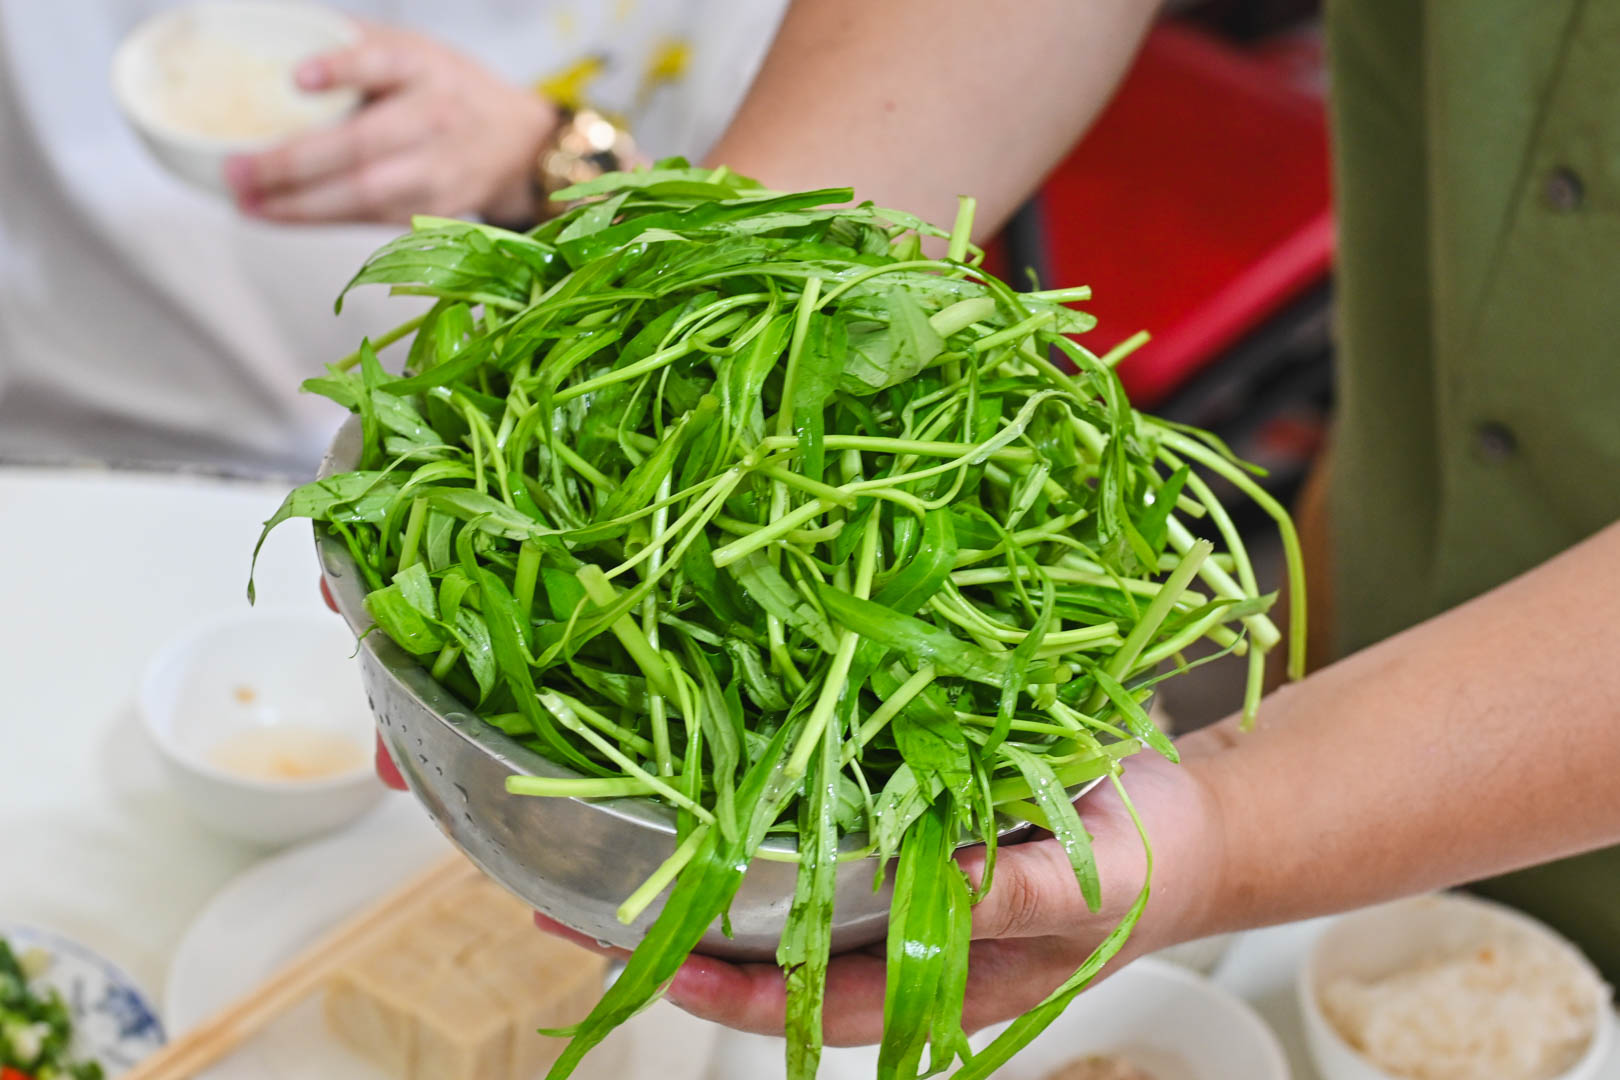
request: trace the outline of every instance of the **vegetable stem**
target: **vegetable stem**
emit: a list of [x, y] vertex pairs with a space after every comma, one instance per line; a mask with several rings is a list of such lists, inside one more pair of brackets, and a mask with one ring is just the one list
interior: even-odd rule
[[970, 239], [973, 220], [976, 209], [976, 199], [966, 195], [958, 197], [958, 210], [950, 237], [947, 258], [954, 262], [963, 262], [966, 257]]
[[[785, 769], [785, 775], [791, 779], [803, 776], [807, 765], [847, 686], [849, 671], [862, 637], [854, 630], [846, 628], [841, 631], [837, 649], [815, 705]], [[864, 533], [854, 589], [857, 599], [865, 600], [869, 595], [876, 563], [877, 529], [869, 529]]]
[[416, 563], [418, 559], [420, 541], [427, 514], [427, 499], [418, 496], [412, 501], [403, 542], [400, 550], [398, 570], [403, 571]]
[[[611, 625], [612, 631], [628, 651], [650, 683], [662, 694], [670, 694], [670, 676], [661, 656], [652, 646], [639, 626], [626, 614], [615, 619]], [[587, 597], [600, 608], [610, 608], [617, 602], [618, 594], [599, 566], [587, 563], [576, 571], [576, 577], [584, 588]]]
[[[1178, 566], [1168, 577], [1122, 645], [1106, 664], [1104, 670], [1116, 680], [1123, 680], [1171, 610], [1177, 598], [1190, 582], [1213, 550], [1213, 546], [1208, 540], [1197, 540], [1189, 549]], [[1088, 703], [1088, 711], [1094, 711], [1102, 704], [1105, 694], [1100, 686], [1092, 691]]]
[[[388, 331], [370, 340], [372, 348], [379, 352], [395, 342], [417, 331], [427, 320], [431, 312], [423, 312]], [[360, 363], [361, 351], [357, 349], [341, 358], [333, 366], [340, 371], [348, 371]]]

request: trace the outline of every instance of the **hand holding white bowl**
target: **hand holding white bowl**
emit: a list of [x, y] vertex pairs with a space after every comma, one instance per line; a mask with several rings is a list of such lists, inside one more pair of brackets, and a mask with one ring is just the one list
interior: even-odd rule
[[313, 5], [244, 0], [236, 3], [202, 3], [163, 12], [140, 24], [120, 45], [111, 64], [112, 90], [121, 110], [156, 159], [178, 177], [210, 192], [228, 194], [223, 165], [230, 155], [263, 151], [296, 134], [331, 126], [359, 105], [360, 94], [344, 87], [312, 94], [296, 88], [291, 73], [302, 59], [349, 45], [358, 39], [359, 27], [345, 15]]
[[407, 223], [414, 213], [450, 216], [477, 214], [497, 222], [521, 222], [537, 215], [532, 176], [542, 144], [558, 122], [557, 108], [536, 94], [506, 82], [473, 59], [423, 35], [374, 23], [364, 23], [361, 38], [351, 46], [307, 58], [296, 69], [297, 86], [309, 93], [348, 91], [364, 94], [365, 104], [341, 125], [302, 135], [266, 151], [233, 156], [225, 165], [227, 178], [243, 213], [282, 222], [369, 221]]

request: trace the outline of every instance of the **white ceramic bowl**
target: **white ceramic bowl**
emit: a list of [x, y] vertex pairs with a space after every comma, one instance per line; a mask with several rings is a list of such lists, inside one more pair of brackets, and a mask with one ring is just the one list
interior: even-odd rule
[[[178, 796], [203, 822], [218, 831], [259, 844], [280, 846], [346, 825], [372, 806], [384, 791], [371, 766], [372, 722], [353, 652], [354, 640], [343, 621], [327, 613], [251, 608], [207, 621], [160, 651], [147, 670], [138, 693], [138, 706], [144, 725], [159, 750]], [[288, 778], [259, 777], [242, 771], [241, 759]], [[220, 756], [234, 752], [239, 762], [232, 768]], [[326, 774], [296, 778], [305, 769]]]
[[1296, 987], [1309, 1050], [1323, 1080], [1399, 1080], [1376, 1066], [1351, 1047], [1328, 1020], [1319, 1002], [1320, 990], [1329, 980], [1346, 975], [1362, 979], [1381, 978], [1439, 952], [1447, 955], [1487, 941], [1503, 928], [1520, 928], [1566, 952], [1591, 976], [1598, 1026], [1586, 1054], [1557, 1080], [1597, 1080], [1614, 1049], [1615, 1021], [1609, 990], [1590, 963], [1566, 940], [1541, 923], [1507, 907], [1461, 894], [1440, 894], [1399, 901], [1353, 913], [1332, 922], [1315, 943], [1299, 973]]
[[1237, 939], [1237, 934], [1227, 933], [1199, 939], [1164, 949], [1152, 954], [1153, 958], [1169, 962], [1203, 975], [1209, 975], [1215, 971], [1230, 952]]
[[[996, 1073], [998, 1080], [1041, 1080], [1066, 1063], [1091, 1055], [1118, 1053], [1161, 1080], [1290, 1080], [1290, 1070], [1275, 1035], [1246, 1003], [1201, 976], [1166, 962], [1144, 957], [1080, 996], [1058, 1020]], [[708, 1080], [753, 1080], [782, 1074], [783, 1040], [727, 1031], [719, 1035]], [[866, 1080], [874, 1074], [877, 1055], [875, 1047], [826, 1049], [820, 1072], [821, 1080]], [[999, 1029], [993, 1028], [970, 1039], [975, 1049], [986, 1046]]]
[[[300, 60], [353, 43], [360, 35], [356, 24], [339, 12], [307, 3], [242, 0], [196, 4], [160, 13], [140, 24], [120, 44], [111, 63], [112, 90], [121, 110], [154, 156], [175, 175], [210, 192], [229, 194], [222, 167], [230, 155], [265, 150], [298, 133], [334, 124], [359, 105], [359, 93], [348, 89], [305, 94], [293, 85], [293, 73]], [[206, 126], [200, 116], [177, 113], [171, 98], [177, 51], [200, 43], [223, 52], [221, 67], [237, 69], [243, 80], [230, 95], [208, 94]], [[236, 111], [221, 119], [226, 102]], [[243, 126], [231, 128], [226, 122], [239, 119]]]

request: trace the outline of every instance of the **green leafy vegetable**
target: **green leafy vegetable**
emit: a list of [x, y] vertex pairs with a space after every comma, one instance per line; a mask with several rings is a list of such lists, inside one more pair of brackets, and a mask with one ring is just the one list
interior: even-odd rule
[[51, 963], [48, 955], [19, 956], [5, 939], [0, 937], [0, 1073], [40, 1080], [102, 1080], [104, 1073], [100, 1063], [78, 1060], [72, 1051], [73, 1019], [67, 1003], [57, 990], [39, 985], [34, 978]]
[[[1090, 298], [1083, 288], [1020, 294], [984, 271], [968, 237], [971, 203], [948, 233], [901, 212], [848, 202], [847, 189], [781, 194], [730, 173], [667, 161], [648, 171], [615, 174], [562, 193], [585, 202], [528, 234], [430, 218], [379, 251], [353, 279], [436, 300], [429, 312], [373, 339], [308, 385], [360, 416], [363, 468], [297, 489], [265, 527], [303, 516], [342, 540], [361, 568], [371, 618], [491, 725], [579, 776], [512, 778], [511, 797], [648, 797], [677, 810], [678, 851], [619, 911], [628, 922], [669, 887], [669, 899], [627, 966], [551, 1072], [562, 1078], [614, 1027], [651, 1001], [726, 908], [766, 834], [798, 837], [798, 879], [777, 957], [787, 976], [788, 1077], [807, 1080], [817, 1071], [839, 852], [860, 848], [896, 865], [880, 1075], [988, 1075], [1054, 1018], [1122, 946], [1148, 895], [1062, 988], [971, 1059], [961, 1020], [974, 895], [952, 852], [1025, 820], [1049, 828], [1073, 865], [1078, 892], [1096, 908], [1101, 886], [1074, 786], [1119, 775], [1139, 749], [1177, 756], [1144, 707], [1156, 683], [1184, 669], [1180, 652], [1204, 637], [1258, 666], [1280, 639], [1239, 538], [1204, 477], [1233, 483], [1276, 517], [1293, 564], [1292, 660], [1302, 649], [1298, 546], [1286, 516], [1215, 439], [1133, 411], [1112, 367], [1072, 339], [1095, 321], [1066, 303]], [[947, 240], [947, 258], [924, 258], [921, 237]], [[397, 371], [378, 352], [409, 338]]]

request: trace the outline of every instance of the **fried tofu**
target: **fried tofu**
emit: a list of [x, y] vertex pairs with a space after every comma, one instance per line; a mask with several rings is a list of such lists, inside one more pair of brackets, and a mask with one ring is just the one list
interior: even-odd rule
[[485, 877], [476, 876], [438, 900], [417, 919], [336, 971], [328, 987], [324, 1006], [328, 1024], [341, 1041], [401, 1080], [532, 1080], [556, 1060], [566, 1041], [537, 1034], [537, 1028], [567, 1027], [583, 1019], [601, 996], [607, 961], [593, 953], [537, 931], [528, 908]]

